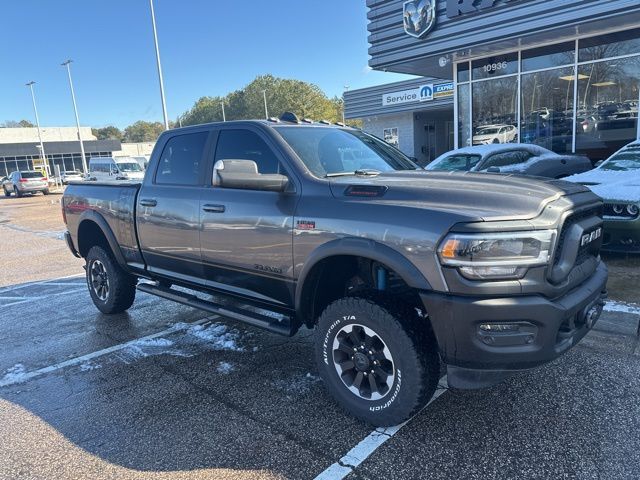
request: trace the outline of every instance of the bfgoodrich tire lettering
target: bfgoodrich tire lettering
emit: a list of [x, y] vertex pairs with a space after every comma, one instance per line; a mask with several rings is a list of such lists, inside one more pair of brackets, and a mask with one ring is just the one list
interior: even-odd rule
[[102, 313], [109, 314], [121, 313], [131, 307], [135, 298], [136, 288], [136, 278], [125, 271], [118, 265], [110, 252], [100, 246], [94, 246], [89, 251], [86, 258], [86, 276], [87, 284], [93, 303]]
[[[425, 320], [418, 317], [415, 311], [382, 294], [368, 298], [343, 298], [331, 304], [319, 318], [316, 340], [316, 358], [320, 374], [328, 390], [349, 413], [375, 426], [388, 426], [400, 423], [416, 413], [433, 396], [439, 377], [439, 360], [435, 340]], [[387, 387], [387, 378], [381, 374], [384, 385], [374, 396], [374, 387], [378, 381], [373, 379], [361, 389], [356, 388], [358, 375], [370, 377], [380, 367], [393, 376]], [[381, 364], [383, 345], [389, 353], [385, 364]], [[370, 335], [363, 333], [364, 329], [359, 327], [365, 327]], [[373, 341], [371, 332], [378, 338]], [[341, 334], [343, 342], [337, 341]]]

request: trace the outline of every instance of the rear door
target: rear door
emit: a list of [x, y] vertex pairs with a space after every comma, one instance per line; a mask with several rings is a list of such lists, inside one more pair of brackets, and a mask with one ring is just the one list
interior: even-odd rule
[[[212, 186], [212, 168], [208, 175], [208, 185], [201, 198], [201, 216], [202, 220], [201, 249], [205, 275], [209, 286], [265, 301], [290, 306], [293, 301], [293, 258], [292, 254], [293, 218], [298, 196], [294, 190], [284, 193], [268, 191], [223, 188], [219, 186]], [[278, 173], [287, 175], [293, 187], [294, 178], [287, 170], [277, 147], [267, 135], [256, 127], [223, 127], [217, 133], [214, 161], [231, 159], [254, 160], [261, 174]]]
[[203, 129], [171, 136], [165, 141], [154, 171], [149, 171], [138, 196], [136, 210], [138, 232], [141, 250], [149, 271], [192, 283], [203, 283], [203, 271], [200, 250], [200, 197], [205, 184], [205, 172], [208, 161], [209, 137], [210, 131]]

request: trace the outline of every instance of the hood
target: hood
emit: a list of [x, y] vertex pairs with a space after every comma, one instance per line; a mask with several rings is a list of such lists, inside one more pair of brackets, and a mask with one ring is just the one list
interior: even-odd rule
[[[589, 191], [586, 187], [557, 180], [498, 174], [459, 172], [415, 171], [403, 172], [386, 172], [372, 177], [353, 176], [331, 178], [331, 188], [335, 197], [350, 201], [365, 201], [377, 203], [390, 204], [448, 212], [475, 220], [502, 220], [531, 219], [537, 217], [547, 204], [565, 195], [570, 195]], [[382, 195], [348, 195], [347, 191], [351, 186], [374, 190], [378, 188]]]
[[616, 200], [626, 202], [640, 202], [640, 170], [617, 171], [613, 170], [604, 170], [599, 168], [584, 173], [567, 177], [566, 180], [586, 185], [596, 194], [606, 200]]

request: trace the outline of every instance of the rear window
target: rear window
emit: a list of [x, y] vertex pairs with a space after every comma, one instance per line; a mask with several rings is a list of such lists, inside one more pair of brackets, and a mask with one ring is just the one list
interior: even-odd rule
[[155, 180], [156, 184], [167, 184], [191, 186], [195, 186], [201, 184], [201, 177], [200, 173], [202, 166], [202, 160], [204, 149], [208, 136], [209, 132], [199, 132], [197, 133], [187, 134], [174, 136], [168, 140], [161, 155], [156, 173]]
[[425, 167], [426, 170], [445, 171], [469, 171], [477, 165], [481, 159], [481, 155], [471, 154], [455, 154], [435, 161]]
[[28, 171], [22, 171], [21, 173], [20, 171], [21, 177], [22, 178], [29, 179], [42, 178], [43, 176], [40, 172]]

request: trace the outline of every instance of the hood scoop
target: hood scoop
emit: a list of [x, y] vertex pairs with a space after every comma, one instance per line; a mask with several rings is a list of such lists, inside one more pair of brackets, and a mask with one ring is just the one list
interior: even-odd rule
[[344, 194], [345, 196], [358, 197], [382, 197], [388, 191], [388, 186], [384, 185], [350, 185], [345, 189]]

